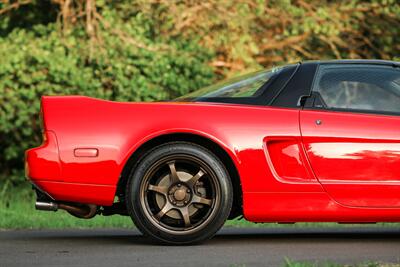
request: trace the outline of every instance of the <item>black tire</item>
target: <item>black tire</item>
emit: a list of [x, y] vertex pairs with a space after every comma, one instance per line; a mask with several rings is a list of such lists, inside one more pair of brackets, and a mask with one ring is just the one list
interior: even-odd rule
[[223, 225], [231, 211], [233, 194], [232, 185], [228, 172], [218, 157], [208, 150], [198, 145], [185, 142], [171, 142], [159, 146], [147, 153], [138, 163], [131, 172], [126, 189], [126, 196], [127, 210], [138, 229], [145, 235], [156, 241], [166, 244], [180, 245], [197, 243], [211, 238]]

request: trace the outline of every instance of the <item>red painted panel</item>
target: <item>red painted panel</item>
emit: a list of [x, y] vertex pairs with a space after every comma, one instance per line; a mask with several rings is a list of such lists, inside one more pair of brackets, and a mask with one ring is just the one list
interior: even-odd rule
[[[309, 153], [311, 161], [317, 166], [315, 169], [316, 176], [322, 181], [327, 182], [341, 182], [345, 183], [356, 182], [362, 182], [364, 183], [382, 181], [380, 182], [400, 182], [400, 143], [394, 142], [390, 143], [386, 140], [378, 141], [380, 140], [355, 140], [352, 142], [346, 142], [345, 138], [342, 142], [335, 141], [329, 138], [325, 138], [316, 143], [307, 143], [306, 148]], [[341, 167], [337, 168], [331, 168], [336, 165]]]
[[271, 163], [271, 168], [274, 172], [277, 178], [283, 182], [316, 182], [315, 178], [311, 175], [308, 169], [308, 165], [301, 147], [301, 143], [300, 139], [293, 138], [277, 137], [272, 138], [268, 138], [266, 142], [267, 151], [267, 155], [270, 159]]
[[25, 154], [25, 158], [26, 162], [25, 166], [25, 175], [33, 180], [43, 180], [62, 181], [61, 170], [58, 151], [57, 140], [55, 133], [51, 131], [45, 131], [43, 135], [44, 139], [43, 144], [39, 147], [27, 150]]
[[360, 208], [344, 206], [331, 199], [326, 193], [286, 193], [272, 192], [270, 193], [245, 193], [244, 197], [251, 205], [245, 204], [245, 218], [250, 221], [261, 222], [355, 222], [400, 222], [400, 209]]
[[104, 185], [83, 184], [79, 183], [69, 183], [37, 180], [35, 183], [38, 186], [44, 191], [49, 193], [51, 197], [52, 197], [58, 201], [64, 201], [81, 203], [92, 204], [107, 206], [111, 206], [113, 202], [116, 190], [116, 186]]
[[[400, 117], [392, 116], [361, 114], [356, 114], [340, 112], [316, 111], [303, 110], [301, 114], [301, 128], [305, 148], [315, 174], [328, 193], [336, 200], [344, 205], [366, 207], [400, 207]], [[321, 120], [323, 124], [317, 125], [315, 120]]]

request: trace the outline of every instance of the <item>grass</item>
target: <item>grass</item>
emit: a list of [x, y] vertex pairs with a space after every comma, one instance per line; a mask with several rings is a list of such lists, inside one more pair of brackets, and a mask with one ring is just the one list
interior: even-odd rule
[[[284, 262], [281, 266], [284, 267], [400, 267], [400, 263], [389, 263], [373, 262], [369, 262], [353, 264], [341, 264], [333, 262], [327, 261], [313, 261], [315, 262], [309, 261], [293, 261], [285, 257]], [[230, 265], [230, 267], [245, 267], [248, 265], [244, 264], [232, 264], [234, 265]]]
[[299, 261], [293, 261], [289, 259], [286, 258], [283, 267], [400, 267], [400, 263], [385, 263], [373, 262], [359, 263], [354, 265], [344, 264], [340, 264], [332, 262], [313, 262], [303, 261], [305, 262]]
[[[133, 222], [131, 221], [130, 217], [117, 215], [109, 216], [98, 216], [89, 220], [85, 220], [76, 218], [63, 211], [53, 212], [37, 211], [34, 207], [35, 197], [34, 193], [30, 188], [29, 184], [25, 184], [16, 188], [6, 188], [0, 185], [0, 229], [51, 229], [74, 228], [134, 228]], [[287, 228], [322, 227], [354, 227], [354, 225], [341, 225], [334, 223], [299, 223], [286, 225], [271, 223], [255, 223], [249, 222], [243, 219], [241, 220], [236, 219], [227, 221], [225, 225], [227, 227], [283, 227]], [[373, 225], [356, 225], [356, 227], [392, 226], [399, 227], [399, 223], [381, 223]]]
[[117, 215], [109, 216], [97, 216], [90, 220], [86, 220], [73, 217], [65, 211], [61, 210], [56, 212], [37, 211], [34, 207], [35, 199], [35, 195], [30, 185], [27, 183], [15, 188], [10, 189], [4, 191], [0, 190], [0, 229], [44, 229], [77, 228], [134, 228], [133, 222], [131, 221], [130, 217]]
[[34, 209], [35, 197], [34, 192], [24, 185], [18, 188], [9, 190], [1, 195], [0, 196], [0, 229], [37, 229], [72, 228], [112, 228], [116, 227], [121, 228], [134, 228], [133, 223], [129, 217], [116, 215], [112, 216], [96, 216], [95, 218], [88, 220], [79, 219], [74, 217], [63, 211], [52, 212], [38, 211]]

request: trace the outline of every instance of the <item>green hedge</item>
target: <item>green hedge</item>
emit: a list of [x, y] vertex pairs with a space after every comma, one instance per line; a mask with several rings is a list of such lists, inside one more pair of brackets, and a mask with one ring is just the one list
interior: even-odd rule
[[2, 32], [0, 39], [0, 176], [17, 182], [22, 181], [23, 153], [25, 149], [39, 145], [41, 141], [38, 117], [41, 95], [67, 95], [76, 94], [121, 101], [150, 101], [173, 98], [211, 83], [214, 77], [211, 67], [207, 64], [212, 54], [198, 45], [196, 40], [189, 40], [182, 38], [163, 39], [154, 37], [154, 28], [153, 21], [138, 11], [126, 17], [118, 16], [115, 10], [104, 5], [101, 12], [107, 22], [121, 29], [126, 36], [132, 36], [146, 46], [140, 47], [124, 41], [110, 31], [105, 30], [98, 36], [94, 47], [85, 34], [84, 27], [76, 26], [73, 30], [66, 34], [60, 30], [55, 17], [53, 22], [46, 16], [46, 24], [41, 17], [35, 20], [31, 18], [27, 27], [11, 27], [13, 22], [0, 19]]

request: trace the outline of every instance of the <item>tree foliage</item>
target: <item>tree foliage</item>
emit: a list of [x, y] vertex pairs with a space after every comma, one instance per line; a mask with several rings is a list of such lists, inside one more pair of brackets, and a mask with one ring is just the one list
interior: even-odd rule
[[242, 71], [251, 67], [268, 66], [294, 61], [320, 59], [367, 58], [394, 59], [399, 56], [400, 46], [400, 2], [395, 0], [382, 0], [360, 1], [354, 0], [332, 1], [324, 0], [320, 1], [258, 0], [224, 1], [215, 0], [201, 1], [183, 1], [153, 0], [152, 3], [161, 3], [166, 7], [165, 14], [181, 14], [175, 17], [167, 19], [170, 26], [164, 30], [164, 34], [171, 35], [202, 36], [200, 41], [201, 45], [215, 52], [215, 57], [211, 62], [212, 66], [225, 75], [237, 71]]
[[218, 79], [259, 68], [308, 59], [363, 58], [399, 59], [400, 47], [400, 4], [394, 0], [377, 0], [363, 1], [355, 0], [333, 1], [246, 0], [230, 1], [208, 0], [138, 0], [134, 1], [78, 0], [1, 0], [0, 5], [0, 169], [3, 177], [21, 176], [24, 149], [38, 145], [41, 141], [39, 126], [37, 122], [40, 96], [52, 94], [78, 94], [120, 101], [149, 101], [173, 98], [209, 84]]

